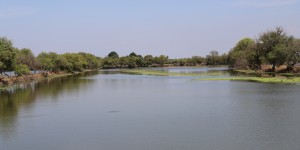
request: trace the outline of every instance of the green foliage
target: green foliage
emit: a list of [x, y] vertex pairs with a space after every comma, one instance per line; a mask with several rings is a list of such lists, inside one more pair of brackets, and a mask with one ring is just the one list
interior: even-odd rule
[[293, 37], [287, 36], [282, 28], [274, 28], [276, 29], [261, 34], [256, 42], [248, 38], [243, 39], [237, 43], [235, 47], [229, 52], [228, 60], [230, 65], [236, 68], [249, 69], [247, 68], [254, 69], [261, 69], [261, 64], [268, 64], [272, 65], [272, 71], [275, 72], [275, 67], [283, 64], [287, 64], [288, 68], [291, 68], [299, 61], [300, 55], [299, 45]]
[[55, 61], [55, 70], [58, 71], [70, 71], [72, 66], [71, 65], [68, 61], [64, 55], [58, 55], [57, 59]]
[[275, 67], [282, 64], [288, 56], [287, 50], [289, 46], [293, 39], [292, 37], [287, 36], [283, 29], [278, 27], [274, 30], [263, 33], [259, 38], [258, 45], [257, 47], [260, 52], [260, 53], [272, 66], [272, 70], [275, 71]]
[[14, 70], [16, 75], [18, 76], [30, 74], [30, 70], [28, 66], [24, 64], [19, 64], [15, 66]]
[[16, 51], [14, 47], [13, 46], [11, 41], [4, 37], [0, 37], [0, 73], [1, 73], [5, 71], [9, 71], [13, 70], [13, 62], [15, 55]]
[[113, 51], [109, 53], [108, 56], [108, 57], [115, 58], [119, 58], [119, 55], [114, 51]]
[[82, 53], [78, 53], [86, 60], [87, 63], [85, 67], [84, 65], [84, 69], [96, 69], [100, 67], [100, 62], [98, 58], [94, 55], [92, 54], [86, 53], [80, 52]]
[[228, 64], [232, 66], [232, 67], [239, 68], [244, 68], [242, 69], [248, 68], [250, 64], [252, 61], [251, 59], [253, 55], [253, 53], [251, 49], [255, 43], [255, 41], [249, 38], [244, 38], [237, 43], [235, 47], [231, 49], [228, 55]]
[[151, 55], [146, 55], [144, 58], [145, 66], [147, 67], [153, 64], [154, 60], [153, 56]]
[[26, 48], [22, 49], [18, 51], [17, 51], [16, 55], [14, 59], [14, 65], [24, 64], [29, 67], [30, 70], [36, 70], [37, 68], [37, 64], [36, 59], [31, 50]]
[[127, 57], [120, 57], [119, 62], [120, 69], [121, 68], [126, 67], [128, 63], [128, 61]]
[[219, 56], [218, 51], [212, 50], [214, 51], [211, 51], [209, 55], [206, 56], [206, 64], [209, 65], [218, 65], [219, 63]]
[[255, 41], [249, 38], [245, 38], [241, 40], [240, 40], [232, 50], [234, 52], [245, 51], [249, 49], [252, 44], [255, 44]]
[[67, 53], [62, 55], [64, 56], [62, 57], [65, 57], [68, 63], [67, 65], [69, 70], [67, 70], [72, 72], [75, 71], [82, 71], [87, 68], [88, 63], [86, 59], [80, 54], [72, 53]]
[[129, 56], [132, 57], [137, 57], [137, 54], [133, 52], [132, 53], [131, 52]]
[[288, 67], [289, 71], [293, 70], [293, 66], [300, 61], [300, 39], [293, 39], [293, 40], [288, 47], [287, 54], [288, 52], [287, 57], [287, 62], [286, 60]]
[[282, 44], [279, 44], [275, 46], [273, 50], [268, 53], [267, 53], [266, 57], [268, 61], [272, 64], [277, 65], [281, 65], [285, 62], [288, 55], [287, 48], [288, 47]]
[[37, 58], [38, 64], [40, 69], [42, 70], [49, 71], [55, 71], [59, 68], [56, 68], [56, 62], [58, 58], [58, 54], [57, 54], [53, 52], [45, 53], [47, 52], [43, 52], [41, 53], [37, 56]]
[[147, 55], [144, 57], [140, 55], [136, 55], [135, 53], [131, 53], [130, 55], [121, 57], [120, 58], [108, 57], [104, 58], [102, 66], [107, 69], [112, 68], [125, 68], [123, 67], [130, 68], [142, 67], [155, 66], [162, 66], [167, 63], [168, 63], [168, 57], [164, 55], [160, 55], [159, 57], [154, 57], [151, 55]]
[[225, 74], [221, 71], [207, 72], [172, 72], [160, 70], [144, 69], [124, 69], [120, 70], [121, 73], [132, 74], [143, 75], [160, 76], [222, 76]]
[[19, 74], [23, 74], [24, 65], [30, 70], [41, 70], [53, 72], [66, 71], [72, 72], [102, 68], [120, 68], [153, 67], [162, 67], [166, 65], [181, 66], [193, 66], [206, 64], [207, 65], [230, 65], [236, 68], [251, 69], [260, 69], [263, 64], [271, 64], [273, 67], [273, 71], [275, 71], [275, 67], [282, 64], [286, 64], [289, 70], [294, 71], [293, 66], [300, 61], [300, 40], [286, 35], [282, 28], [275, 28], [277, 29], [262, 33], [256, 41], [249, 38], [245, 38], [241, 40], [226, 54], [219, 55], [219, 51], [211, 51], [205, 58], [198, 56], [194, 56], [190, 58], [169, 59], [169, 57], [164, 55], [157, 56], [147, 55], [144, 57], [133, 52], [127, 56], [119, 57], [118, 53], [114, 51], [110, 52], [106, 58], [99, 58], [92, 54], [82, 52], [78, 53], [57, 54], [53, 52], [48, 53], [44, 52], [40, 53], [36, 58], [30, 49], [23, 49], [19, 50], [13, 47], [13, 45], [11, 41], [5, 38], [0, 38], [0, 73], [17, 69], [21, 70]]
[[225, 80], [232, 81], [237, 81], [254, 82], [264, 83], [279, 84], [300, 84], [300, 77], [287, 78], [279, 77], [224, 77], [216, 77], [212, 78], [200, 78], [196, 80], [209, 81], [221, 81]]
[[119, 60], [120, 59], [111, 57], [107, 57], [103, 59], [103, 66], [102, 64], [103, 68], [109, 69], [111, 68], [115, 68], [119, 67]]
[[135, 68], [137, 65], [137, 57], [129, 56], [126, 57], [127, 61], [127, 67], [130, 68]]
[[154, 60], [155, 63], [162, 67], [164, 66], [164, 63], [165, 65], [168, 61], [168, 56], [162, 55], [158, 56], [160, 57], [155, 57]]

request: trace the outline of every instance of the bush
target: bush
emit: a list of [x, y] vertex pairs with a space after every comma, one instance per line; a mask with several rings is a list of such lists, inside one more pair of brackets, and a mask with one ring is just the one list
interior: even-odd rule
[[15, 66], [15, 73], [18, 77], [19, 76], [30, 74], [30, 70], [29, 67], [23, 64], [19, 64]]

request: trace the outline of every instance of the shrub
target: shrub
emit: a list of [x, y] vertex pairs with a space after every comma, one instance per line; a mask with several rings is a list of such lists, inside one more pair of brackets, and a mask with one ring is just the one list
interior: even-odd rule
[[23, 64], [19, 64], [15, 66], [15, 73], [18, 77], [19, 76], [30, 74], [30, 70], [29, 67]]

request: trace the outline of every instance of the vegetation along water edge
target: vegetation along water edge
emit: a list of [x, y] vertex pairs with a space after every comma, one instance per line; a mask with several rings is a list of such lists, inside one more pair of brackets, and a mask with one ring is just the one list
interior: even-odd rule
[[300, 77], [293, 77], [289, 78], [283, 77], [218, 77], [214, 78], [199, 78], [195, 80], [204, 81], [237, 81], [242, 81], [255, 82], [264, 83], [281, 84], [295, 84], [300, 85]]
[[[236, 45], [226, 53], [220, 55], [216, 50], [211, 50], [207, 56], [193, 56], [189, 58], [170, 58], [166, 55], [153, 56], [149, 54], [144, 56], [133, 52], [126, 56], [120, 56], [116, 51], [111, 51], [107, 56], [103, 57], [96, 56], [92, 54], [84, 52], [58, 54], [54, 52], [42, 52], [35, 56], [31, 50], [27, 48], [20, 49], [15, 47], [11, 41], [5, 37], [0, 37], [0, 87], [2, 87], [37, 79], [72, 74], [87, 70], [110, 69], [121, 69], [120, 73], [148, 75], [165, 76], [222, 76], [222, 73], [218, 72], [189, 73], [179, 72], [158, 71], [144, 68], [155, 67], [171, 67], [175, 66], [186, 67], [190, 67], [226, 65], [237, 70], [234, 72], [244, 73], [250, 79], [240, 78], [230, 78], [230, 80], [248, 80], [260, 82], [264, 82], [279, 83], [284, 82], [291, 83], [298, 82], [297, 77], [300, 72], [300, 39], [286, 33], [280, 26], [274, 29], [260, 34], [257, 39], [245, 38], [238, 41]], [[258, 79], [272, 73], [276, 78], [266, 78]], [[290, 78], [278, 78], [277, 76], [289, 76]], [[11, 71], [14, 75], [8, 75]], [[37, 71], [42, 73], [35, 74]], [[292, 78], [296, 80], [291, 80]]]

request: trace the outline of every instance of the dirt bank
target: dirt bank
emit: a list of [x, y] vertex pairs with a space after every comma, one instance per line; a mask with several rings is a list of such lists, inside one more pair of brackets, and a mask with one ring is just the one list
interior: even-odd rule
[[71, 75], [71, 74], [63, 72], [53, 73], [55, 72], [44, 72], [42, 73], [34, 74], [19, 76], [5, 77], [7, 76], [0, 76], [0, 87], [2, 87], [9, 86], [15, 84], [24, 83], [32, 81], [40, 80], [45, 78], [63, 76]]

